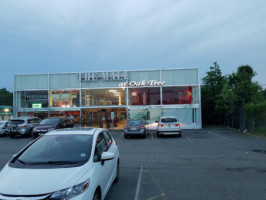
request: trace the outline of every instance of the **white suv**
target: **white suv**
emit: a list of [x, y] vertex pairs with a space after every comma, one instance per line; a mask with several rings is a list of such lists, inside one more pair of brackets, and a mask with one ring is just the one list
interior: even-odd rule
[[158, 125], [157, 133], [157, 137], [159, 137], [163, 135], [175, 135], [179, 137], [181, 137], [181, 126], [179, 122], [176, 117], [172, 116], [163, 116], [165, 117], [161, 117], [159, 122]]

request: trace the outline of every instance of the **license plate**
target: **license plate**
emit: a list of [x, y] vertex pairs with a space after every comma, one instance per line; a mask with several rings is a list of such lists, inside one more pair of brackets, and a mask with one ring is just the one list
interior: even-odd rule
[[131, 130], [136, 130], [136, 128], [131, 128]]
[[168, 123], [168, 127], [171, 127], [173, 125], [169, 124]]

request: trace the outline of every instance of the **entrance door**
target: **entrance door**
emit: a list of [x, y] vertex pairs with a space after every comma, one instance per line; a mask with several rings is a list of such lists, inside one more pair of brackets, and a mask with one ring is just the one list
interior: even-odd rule
[[[97, 108], [95, 109], [86, 109], [82, 110], [82, 126], [85, 127], [94, 127], [110, 129], [123, 129], [126, 123], [126, 109], [124, 108]], [[112, 116], [112, 112], [113, 114], [113, 119]]]

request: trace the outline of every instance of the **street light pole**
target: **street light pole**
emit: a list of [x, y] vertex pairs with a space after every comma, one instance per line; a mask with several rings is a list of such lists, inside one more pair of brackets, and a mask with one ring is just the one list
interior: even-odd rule
[[7, 113], [11, 111], [7, 108], [5, 108], [4, 111], [6, 114], [6, 120], [8, 120], [8, 118]]

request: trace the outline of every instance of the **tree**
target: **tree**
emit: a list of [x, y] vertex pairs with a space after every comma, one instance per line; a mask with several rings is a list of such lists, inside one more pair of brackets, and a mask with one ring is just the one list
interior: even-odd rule
[[213, 62], [214, 66], [210, 66], [210, 71], [207, 72], [207, 76], [202, 79], [203, 80], [202, 91], [202, 109], [203, 123], [206, 124], [218, 124], [222, 123], [223, 113], [218, 112], [216, 109], [216, 103], [218, 96], [221, 92], [225, 83], [225, 78], [222, 74], [221, 70], [217, 62]]
[[7, 88], [4, 88], [0, 89], [0, 105], [13, 106], [13, 93], [10, 92], [5, 89]]
[[256, 104], [257, 103], [263, 100], [262, 95], [261, 88], [258, 83], [254, 82], [252, 82], [252, 78], [254, 77], [256, 73], [253, 70], [249, 65], [239, 66], [237, 72], [230, 75], [229, 76], [228, 83], [231, 88], [232, 96], [234, 96], [234, 110], [240, 114], [238, 114], [239, 120], [239, 129], [242, 131], [246, 129], [246, 117], [244, 107], [245, 109], [245, 105], [252, 103]]

